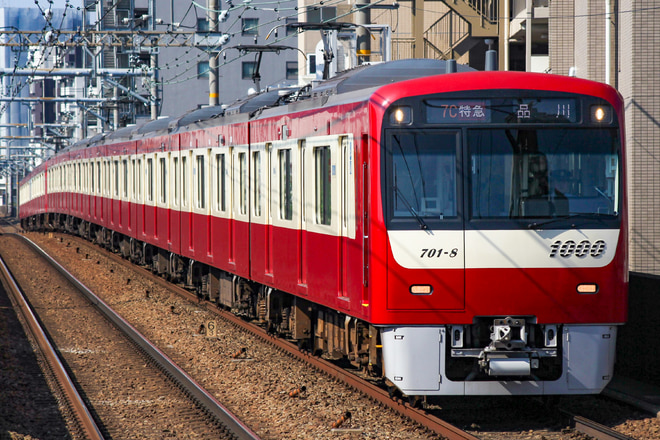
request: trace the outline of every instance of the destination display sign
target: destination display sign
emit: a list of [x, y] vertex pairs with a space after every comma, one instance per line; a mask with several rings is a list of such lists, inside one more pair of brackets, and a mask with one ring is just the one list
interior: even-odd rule
[[574, 123], [579, 122], [579, 112], [577, 100], [568, 98], [520, 98], [515, 99], [486, 99], [482, 100], [466, 99], [433, 99], [425, 100], [425, 115], [426, 123], [439, 124], [458, 124], [505, 123], [521, 124], [528, 123]]

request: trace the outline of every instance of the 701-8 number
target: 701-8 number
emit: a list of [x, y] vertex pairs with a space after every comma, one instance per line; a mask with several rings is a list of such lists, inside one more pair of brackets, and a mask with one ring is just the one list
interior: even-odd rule
[[452, 258], [456, 257], [458, 253], [458, 249], [454, 248], [449, 251], [442, 249], [426, 248], [421, 251], [420, 258], [440, 258], [444, 255]]

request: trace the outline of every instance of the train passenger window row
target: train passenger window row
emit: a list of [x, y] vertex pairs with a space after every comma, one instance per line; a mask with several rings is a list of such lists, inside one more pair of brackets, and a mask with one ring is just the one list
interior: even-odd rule
[[[275, 224], [284, 227], [296, 228], [301, 224], [321, 233], [354, 235], [355, 229], [355, 208], [354, 161], [353, 140], [351, 136], [323, 136], [307, 139], [292, 139], [250, 146], [217, 147], [184, 149], [179, 151], [113, 156], [105, 158], [80, 158], [48, 167], [49, 193], [77, 193], [210, 215]], [[45, 194], [45, 174], [35, 175], [20, 195], [23, 202]]]

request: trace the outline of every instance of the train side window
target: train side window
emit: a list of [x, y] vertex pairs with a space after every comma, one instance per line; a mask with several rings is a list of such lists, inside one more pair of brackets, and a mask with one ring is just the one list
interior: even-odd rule
[[146, 165], [146, 188], [147, 190], [146, 201], [150, 202], [154, 202], [154, 198], [153, 165], [153, 159], [148, 157]]
[[97, 162], [96, 163], [97, 183], [97, 191], [96, 191], [98, 195], [102, 195], [102, 181], [101, 179], [102, 175], [101, 166], [101, 162], [99, 161]]
[[143, 193], [142, 164], [143, 164], [142, 159], [138, 159], [137, 163], [137, 167], [135, 171], [137, 191], [137, 195], [136, 197], [138, 201], [142, 201], [143, 197]]
[[322, 146], [314, 149], [314, 165], [315, 187], [315, 223], [323, 225], [331, 225], [331, 202], [332, 198], [331, 189], [331, 151], [329, 146]]
[[95, 170], [94, 166], [95, 166], [94, 162], [91, 162], [90, 166], [91, 170], [90, 183], [90, 191], [93, 195], [94, 194], [96, 190], [95, 185]]
[[128, 160], [123, 158], [122, 163], [122, 169], [123, 181], [122, 192], [122, 196], [125, 200], [128, 196]]
[[132, 181], [131, 190], [131, 198], [133, 201], [136, 200], [136, 181], [135, 177], [136, 173], [136, 160], [132, 158], [131, 163], [131, 177]]
[[293, 216], [293, 177], [291, 155], [291, 148], [286, 149], [282, 149], [278, 151], [279, 175], [280, 180], [279, 185], [279, 218], [285, 220], [292, 220]]
[[215, 158], [216, 164], [216, 209], [220, 211], [226, 211], [226, 157], [224, 153], [220, 154], [216, 154]]
[[106, 196], [111, 196], [111, 161], [106, 159], [105, 164], [105, 190], [104, 192]]
[[247, 212], [247, 201], [248, 197], [247, 188], [247, 157], [246, 153], [241, 152], [238, 156], [239, 164], [239, 210], [241, 215], [245, 215]]
[[114, 159], [113, 164], [114, 186], [114, 196], [117, 197], [119, 196], [120, 192], [119, 188], [120, 184], [120, 176], [119, 161]]
[[261, 151], [256, 151], [252, 153], [253, 175], [253, 211], [255, 216], [261, 216], [261, 193], [262, 189], [261, 162]]
[[181, 188], [182, 206], [187, 206], [188, 184], [188, 168], [187, 170], [188, 165], [187, 156], [181, 156]]
[[205, 168], [205, 157], [202, 155], [198, 155], [196, 158], [197, 171], [196, 188], [197, 199], [196, 206], [199, 209], [205, 209], [206, 205], [206, 188], [205, 175], [206, 177]]
[[179, 203], [180, 196], [180, 192], [179, 190], [180, 186], [179, 182], [180, 176], [180, 168], [179, 170], [180, 165], [178, 157], [173, 157], [173, 162], [172, 166], [173, 170], [173, 181], [172, 185], [174, 193], [173, 202], [175, 207], [178, 207]]
[[160, 184], [159, 193], [159, 199], [160, 203], [166, 203], [167, 197], [166, 164], [166, 158], [162, 156], [159, 160], [159, 180]]

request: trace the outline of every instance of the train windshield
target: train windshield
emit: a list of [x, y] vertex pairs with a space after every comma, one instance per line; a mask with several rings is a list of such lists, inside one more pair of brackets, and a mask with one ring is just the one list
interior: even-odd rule
[[454, 131], [407, 131], [392, 134], [389, 138], [387, 168], [387, 173], [392, 184], [389, 186], [390, 198], [388, 218], [395, 224], [405, 224], [409, 221], [416, 222], [425, 230], [427, 221], [444, 221], [457, 218], [459, 208], [457, 203], [458, 197], [457, 165], [459, 132]]
[[386, 137], [385, 176], [387, 183], [385, 208], [389, 228], [398, 229], [431, 228], [458, 229], [464, 220], [522, 220], [532, 225], [527, 219], [536, 219], [533, 224], [562, 227], [560, 220], [580, 217], [600, 222], [617, 219], [620, 205], [619, 142], [617, 129], [569, 128], [465, 128], [461, 130], [391, 130]]
[[471, 219], [524, 218], [551, 218], [571, 216], [594, 216], [615, 217], [619, 209], [619, 167], [618, 163], [619, 143], [616, 130], [572, 129], [472, 129], [467, 131], [470, 194], [469, 201]]

